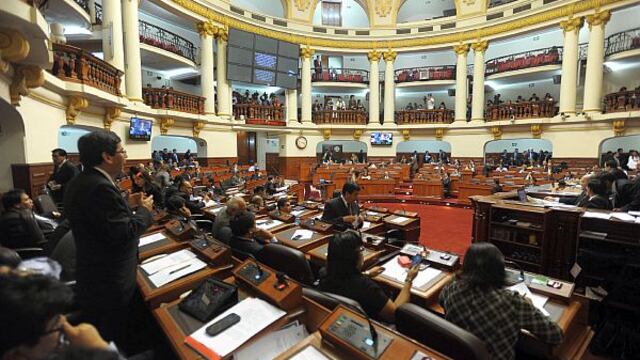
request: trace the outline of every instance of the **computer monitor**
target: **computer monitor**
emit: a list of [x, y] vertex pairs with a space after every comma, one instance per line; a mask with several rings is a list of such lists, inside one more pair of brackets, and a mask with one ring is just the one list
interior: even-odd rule
[[520, 202], [527, 202], [527, 195], [525, 189], [519, 189], [517, 192], [518, 198]]

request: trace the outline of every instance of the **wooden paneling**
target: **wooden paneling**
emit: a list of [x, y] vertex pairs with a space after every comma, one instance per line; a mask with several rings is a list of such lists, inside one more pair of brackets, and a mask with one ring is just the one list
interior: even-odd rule
[[280, 157], [278, 153], [266, 153], [266, 159], [265, 164], [266, 168], [265, 170], [269, 173], [280, 173]]
[[595, 158], [552, 158], [554, 166], [559, 166], [562, 162], [566, 162], [569, 168], [590, 168], [598, 164], [598, 159], [594, 157]]
[[212, 167], [217, 166], [227, 167], [238, 161], [238, 157], [209, 157], [205, 159], [207, 164], [206, 166]]
[[298, 179], [300, 174], [300, 164], [304, 162], [305, 163], [316, 164], [316, 157], [279, 157], [279, 170], [280, 174], [286, 178], [291, 179]]
[[237, 147], [238, 161], [240, 165], [245, 165], [257, 162], [256, 133], [252, 132], [238, 131], [237, 134]]

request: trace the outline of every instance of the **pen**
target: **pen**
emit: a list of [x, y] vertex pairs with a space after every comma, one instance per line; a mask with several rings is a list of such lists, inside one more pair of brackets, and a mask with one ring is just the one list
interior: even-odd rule
[[173, 270], [169, 272], [169, 275], [171, 275], [185, 269], [190, 267], [192, 265], [190, 264], [183, 266], [177, 269]]

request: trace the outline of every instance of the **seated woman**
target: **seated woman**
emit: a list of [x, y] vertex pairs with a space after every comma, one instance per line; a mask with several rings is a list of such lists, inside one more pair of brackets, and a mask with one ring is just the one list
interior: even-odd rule
[[170, 214], [172, 220], [186, 221], [192, 216], [191, 212], [186, 205], [186, 200], [180, 196], [176, 195], [170, 197], [170, 198], [166, 200], [166, 211]]
[[551, 344], [559, 344], [564, 337], [559, 326], [544, 315], [527, 299], [512, 291], [504, 289], [506, 276], [503, 255], [492, 243], [483, 242], [472, 244], [465, 254], [462, 272], [455, 280], [444, 288], [440, 295], [440, 304], [444, 307], [446, 319], [472, 333], [485, 342], [492, 359], [515, 359], [515, 345], [522, 329], [529, 331], [541, 341]]
[[[404, 286], [394, 301], [389, 298], [378, 284], [360, 272], [364, 262], [362, 241], [360, 235], [354, 231], [347, 231], [335, 234], [329, 243], [327, 259], [326, 275], [320, 281], [320, 289], [356, 300], [363, 308], [368, 315], [390, 323], [394, 322], [396, 308], [410, 300], [410, 293], [412, 282], [418, 273], [418, 267], [414, 267], [408, 271]], [[374, 276], [380, 273], [381, 268], [369, 270], [366, 275]]]
[[249, 211], [243, 211], [231, 219], [229, 224], [233, 234], [230, 244], [231, 248], [255, 256], [260, 252], [266, 243], [275, 242], [275, 237], [268, 231], [256, 227], [255, 218], [254, 214]]

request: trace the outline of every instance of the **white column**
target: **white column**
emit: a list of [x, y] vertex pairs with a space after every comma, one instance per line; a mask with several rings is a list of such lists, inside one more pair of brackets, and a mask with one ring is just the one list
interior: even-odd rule
[[388, 125], [393, 124], [395, 116], [395, 92], [394, 61], [397, 57], [397, 53], [390, 49], [383, 54], [385, 62], [385, 70], [384, 101], [384, 114], [383, 125]]
[[218, 116], [230, 117], [232, 110], [232, 105], [230, 100], [231, 94], [229, 83], [226, 77], [226, 58], [228, 33], [228, 29], [224, 28], [218, 28], [217, 32], [216, 75], [217, 103]]
[[584, 99], [583, 112], [591, 113], [602, 111], [603, 64], [604, 60], [604, 28], [611, 15], [609, 10], [586, 16], [590, 31], [589, 38], [587, 60], [586, 75], [584, 87]]
[[485, 119], [484, 113], [485, 99], [485, 56], [485, 52], [488, 46], [488, 41], [479, 41], [479, 42], [472, 44], [471, 47], [474, 51], [473, 85], [472, 111], [471, 118], [472, 121], [484, 121]]
[[[124, 72], [125, 68], [124, 54], [123, 37], [122, 10], [121, 1], [103, 1], [102, 44], [104, 60], [118, 69]], [[121, 90], [123, 93], [126, 81], [126, 73], [121, 84]]]
[[564, 40], [562, 58], [562, 68], [561, 83], [559, 105], [559, 112], [566, 114], [576, 114], [576, 105], [578, 62], [579, 51], [578, 40], [578, 35], [583, 23], [583, 18], [573, 18], [562, 22], [561, 21], [560, 26], [564, 32]]
[[374, 50], [368, 53], [368, 58], [370, 62], [369, 81], [369, 125], [379, 125], [379, 61], [382, 55], [378, 50]]
[[287, 115], [286, 118], [288, 123], [298, 124], [297, 113], [297, 89], [287, 89], [286, 92], [286, 111]]
[[211, 22], [202, 22], [197, 25], [197, 29], [200, 36], [201, 43], [200, 48], [200, 62], [201, 84], [201, 96], [205, 97], [205, 104], [204, 109], [206, 114], [215, 114], [215, 98], [214, 75], [213, 41], [214, 36], [217, 30]]
[[139, 0], [122, 0], [123, 12], [124, 37], [125, 53], [125, 64], [126, 94], [130, 100], [135, 101], [143, 102], [142, 95], [141, 57], [140, 53], [139, 26], [138, 10]]
[[467, 83], [467, 56], [469, 49], [469, 44], [461, 44], [454, 46], [454, 50], [457, 56], [456, 75], [455, 102], [455, 121], [466, 121]]
[[301, 48], [301, 58], [302, 62], [301, 73], [301, 123], [310, 123], [312, 120], [311, 78], [311, 59], [315, 51], [308, 47]]

